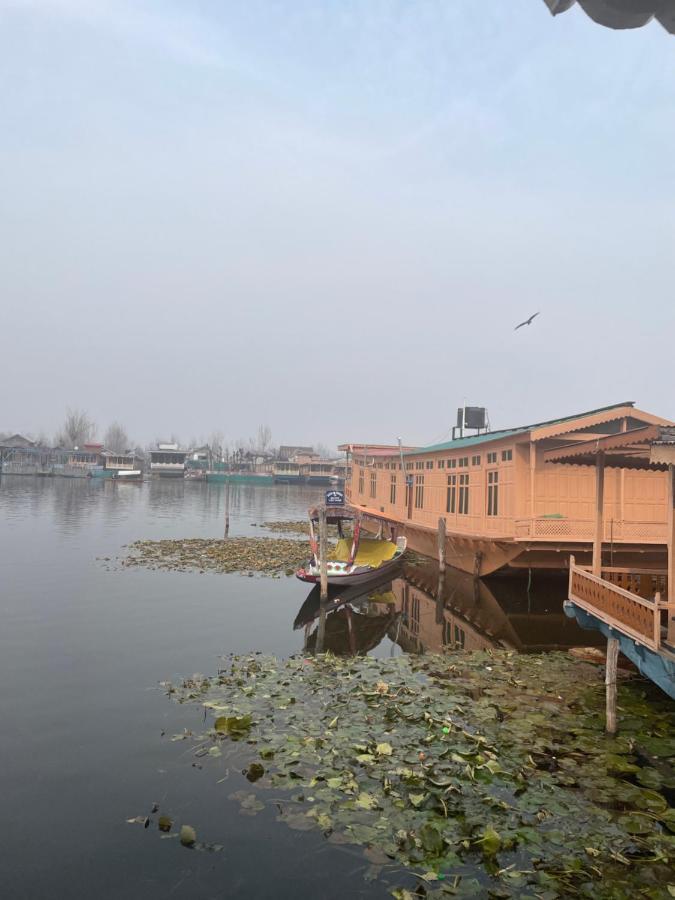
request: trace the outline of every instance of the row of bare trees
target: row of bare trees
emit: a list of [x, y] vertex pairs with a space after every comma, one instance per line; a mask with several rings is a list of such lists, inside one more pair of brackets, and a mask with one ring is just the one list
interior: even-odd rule
[[[223, 431], [214, 430], [207, 440], [193, 438], [190, 447], [207, 447], [212, 458], [220, 460], [231, 459], [241, 459], [250, 454], [265, 455], [274, 453], [275, 449], [272, 442], [272, 432], [269, 424], [260, 424], [255, 434], [249, 438], [240, 438], [227, 442]], [[94, 421], [84, 409], [68, 408], [63, 422], [53, 441], [54, 445], [70, 448], [79, 447], [96, 439], [97, 427]], [[133, 447], [126, 430], [121, 423], [114, 421], [108, 427], [104, 434], [102, 442], [106, 449], [119, 454]], [[42, 431], [33, 438], [39, 446], [49, 446], [51, 442], [46, 434]], [[175, 443], [180, 445], [182, 441], [173, 433], [169, 438], [157, 439], [152, 446], [162, 443]], [[317, 452], [323, 456], [331, 456], [330, 451], [322, 445], [316, 445]], [[0, 432], [0, 439], [8, 436]]]

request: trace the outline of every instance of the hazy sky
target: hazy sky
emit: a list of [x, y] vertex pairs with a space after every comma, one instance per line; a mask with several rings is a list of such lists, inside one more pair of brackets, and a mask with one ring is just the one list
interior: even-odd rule
[[[522, 424], [626, 399], [675, 419], [675, 40], [656, 24], [629, 33], [597, 27], [577, 8], [553, 20], [541, 0], [155, 0], [0, 0], [0, 429], [56, 431], [68, 405], [87, 409], [101, 427], [118, 418], [139, 443], [174, 431], [185, 440], [221, 429], [230, 440], [253, 433], [261, 422], [270, 423], [275, 443], [378, 441], [430, 442], [444, 438], [463, 399], [488, 407], [493, 427]], [[514, 324], [538, 309], [542, 314], [530, 328], [513, 333]]]

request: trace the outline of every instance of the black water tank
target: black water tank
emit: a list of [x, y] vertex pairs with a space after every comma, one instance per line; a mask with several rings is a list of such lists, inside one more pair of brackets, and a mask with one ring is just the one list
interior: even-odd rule
[[470, 429], [474, 429], [481, 430], [487, 427], [486, 423], [487, 419], [486, 414], [486, 408], [480, 407], [468, 406], [465, 409], [460, 407], [457, 411], [457, 427], [464, 427]]

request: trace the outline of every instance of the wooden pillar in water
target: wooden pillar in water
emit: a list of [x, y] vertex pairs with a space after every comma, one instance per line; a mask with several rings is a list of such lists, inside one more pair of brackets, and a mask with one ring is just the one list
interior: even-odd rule
[[444, 517], [440, 517], [438, 523], [438, 550], [439, 572], [445, 574], [446, 558], [446, 522]]
[[596, 460], [596, 510], [595, 533], [593, 547], [592, 572], [599, 577], [601, 577], [602, 571], [602, 547], [604, 528], [604, 475], [605, 465], [604, 452], [600, 451], [597, 455]]
[[605, 674], [606, 694], [606, 730], [608, 734], [615, 734], [617, 730], [617, 665], [619, 649], [619, 640], [613, 637], [609, 637], [607, 643], [606, 670]]
[[[675, 465], [670, 464], [668, 468], [667, 480], [668, 502], [667, 529], [667, 567], [666, 600], [669, 604], [675, 604]], [[672, 643], [675, 639], [675, 609], [669, 609], [667, 614], [668, 618], [667, 631], [668, 641]]]
[[230, 488], [229, 473], [225, 473], [225, 520], [224, 535], [226, 539], [229, 535], [230, 515]]
[[320, 567], [320, 597], [322, 603], [326, 601], [328, 594], [327, 569], [327, 520], [325, 507], [319, 510], [319, 545]]
[[436, 624], [442, 624], [444, 617], [444, 595], [446, 564], [446, 523], [444, 517], [440, 517], [438, 524], [438, 551], [439, 573], [437, 589], [435, 615], [435, 620]]

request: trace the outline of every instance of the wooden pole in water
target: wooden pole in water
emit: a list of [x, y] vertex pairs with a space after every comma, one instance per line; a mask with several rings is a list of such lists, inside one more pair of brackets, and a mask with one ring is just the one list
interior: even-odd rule
[[319, 510], [319, 546], [320, 568], [320, 601], [324, 603], [328, 595], [327, 568], [327, 530], [326, 511], [324, 507]]
[[[667, 548], [668, 559], [667, 564], [666, 597], [667, 603], [671, 604], [675, 603], [675, 465], [669, 464], [667, 477], [668, 483]], [[675, 639], [675, 609], [670, 608], [667, 612], [667, 637], [670, 643]]]
[[592, 573], [600, 578], [602, 574], [602, 547], [604, 527], [604, 475], [605, 471], [604, 458], [604, 451], [599, 451], [596, 457], [596, 514], [595, 533], [593, 546]]
[[225, 526], [224, 535], [226, 539], [229, 535], [230, 515], [230, 488], [229, 473], [225, 472]]
[[446, 560], [446, 522], [444, 517], [440, 517], [438, 523], [438, 552], [439, 570], [442, 574], [445, 572]]
[[619, 649], [619, 640], [613, 637], [609, 637], [607, 643], [606, 668], [605, 676], [606, 692], [606, 729], [607, 733], [612, 735], [616, 733], [617, 729], [617, 664]]

